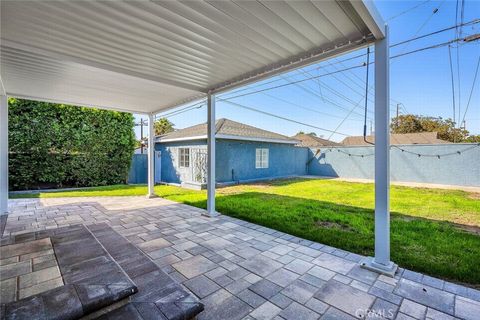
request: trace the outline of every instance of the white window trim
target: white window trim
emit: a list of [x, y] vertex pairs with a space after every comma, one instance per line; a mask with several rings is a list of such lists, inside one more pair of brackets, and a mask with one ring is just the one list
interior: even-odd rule
[[255, 168], [258, 169], [265, 169], [269, 168], [269, 149], [267, 148], [256, 148], [255, 159]]
[[[189, 168], [190, 166], [190, 148], [180, 147], [178, 152], [179, 152], [178, 162], [179, 168]], [[186, 157], [184, 153], [183, 158], [182, 160], [182, 150], [187, 150], [188, 156], [188, 165], [185, 165], [186, 161], [185, 162]], [[182, 164], [183, 162], [183, 166]]]

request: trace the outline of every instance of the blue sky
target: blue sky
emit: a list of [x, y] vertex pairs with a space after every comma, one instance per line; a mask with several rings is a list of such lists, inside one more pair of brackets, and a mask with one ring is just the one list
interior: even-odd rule
[[[351, 70], [279, 88], [232, 99], [230, 101], [320, 128], [336, 131], [335, 134], [315, 128], [283, 120], [234, 106], [221, 101], [217, 103], [217, 118], [227, 118], [290, 136], [300, 131], [309, 132], [340, 142], [346, 135], [362, 135], [366, 68], [362, 67]], [[391, 115], [394, 116], [397, 104], [401, 102], [400, 113], [409, 113], [447, 118], [453, 118], [452, 88], [448, 47], [443, 47], [416, 53], [391, 60]], [[455, 25], [456, 15], [456, 1], [425, 1], [376, 1], [375, 3], [383, 18], [388, 21], [390, 28], [391, 44]], [[454, 73], [456, 108], [456, 118], [460, 107], [460, 119], [463, 118], [472, 87], [475, 71], [480, 54], [480, 40], [466, 44], [453, 45], [451, 49]], [[221, 97], [226, 98], [249, 92], [344, 69], [353, 66], [358, 66], [367, 60], [365, 56], [339, 63], [339, 61], [365, 53], [366, 48], [352, 53], [257, 83], [225, 93]], [[475, 134], [480, 134], [480, 74], [479, 74], [465, 118], [467, 130]], [[455, 29], [446, 32], [392, 48], [391, 56], [455, 39]], [[178, 129], [201, 123], [206, 121], [206, 105], [168, 117]], [[464, 22], [480, 18], [480, 0], [465, 0]], [[374, 74], [372, 65], [370, 75], [368, 128], [373, 120]], [[480, 33], [480, 23], [462, 28], [463, 36]], [[397, 15], [419, 4], [417, 8], [402, 15]], [[457, 71], [457, 51], [459, 55], [459, 67]], [[136, 122], [140, 120], [141, 116], [136, 115]], [[138, 138], [140, 130], [138, 126], [136, 132]]]

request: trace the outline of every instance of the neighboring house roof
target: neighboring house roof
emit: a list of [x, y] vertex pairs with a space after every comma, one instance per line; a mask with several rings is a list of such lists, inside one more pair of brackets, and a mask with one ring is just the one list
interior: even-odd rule
[[[283, 135], [227, 119], [223, 118], [216, 121], [216, 138], [221, 139], [242, 140], [281, 143], [296, 144], [300, 141], [295, 140]], [[182, 129], [156, 137], [156, 142], [165, 142], [182, 141], [206, 139], [207, 137], [207, 124], [203, 123]]]
[[[395, 134], [390, 134], [390, 144], [394, 145], [413, 144], [446, 144], [451, 142], [439, 139], [438, 138], [438, 132], [421, 132], [419, 133]], [[346, 137], [342, 142], [343, 145], [369, 145], [366, 141], [365, 143], [363, 136], [353, 136], [349, 137]], [[375, 141], [375, 135], [370, 135], [366, 137], [367, 141], [371, 142]]]
[[336, 142], [321, 138], [308, 134], [298, 134], [290, 138], [300, 141], [301, 142], [297, 145], [303, 147], [316, 148], [326, 146], [340, 146], [341, 144]]

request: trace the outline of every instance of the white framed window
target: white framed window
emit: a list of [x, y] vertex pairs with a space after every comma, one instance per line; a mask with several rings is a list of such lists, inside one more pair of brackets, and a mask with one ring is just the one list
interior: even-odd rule
[[257, 169], [264, 168], [268, 168], [269, 166], [269, 149], [267, 148], [256, 148], [256, 157], [255, 166]]
[[179, 167], [181, 167], [188, 168], [190, 165], [190, 149], [188, 148], [179, 148]]

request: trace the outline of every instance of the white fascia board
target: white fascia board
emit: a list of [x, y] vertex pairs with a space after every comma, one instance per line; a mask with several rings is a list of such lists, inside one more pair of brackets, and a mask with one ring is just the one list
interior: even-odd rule
[[[232, 135], [217, 134], [215, 139], [234, 140], [246, 141], [261, 142], [279, 143], [284, 144], [297, 144], [301, 141], [294, 140], [290, 140], [274, 139], [264, 138], [248, 137]], [[156, 142], [164, 143], [171, 142], [175, 142], [195, 140], [206, 140], [208, 135], [202, 135], [200, 136], [196, 136], [177, 138], [166, 139], [158, 138], [157, 137]]]
[[160, 138], [160, 137], [156, 139], [156, 142], [164, 143], [169, 142], [189, 141], [192, 140], [205, 140], [207, 139], [207, 135], [203, 135], [199, 136], [195, 136], [178, 138], [168, 138], [164, 139]]
[[374, 4], [372, 0], [365, 0], [357, 1], [359, 0], [350, 1], [351, 4], [368, 28], [372, 33], [377, 40], [385, 38], [385, 22], [378, 11]]
[[331, 47], [326, 49], [318, 48], [290, 58], [274, 64], [266, 66], [235, 78], [215, 85], [207, 90], [208, 91], [217, 94], [232, 90], [239, 87], [244, 86], [272, 77], [282, 74], [323, 61], [334, 58], [365, 47], [374, 42], [373, 35], [372, 39], [362, 39], [355, 41], [349, 41], [343, 44], [332, 44]]

